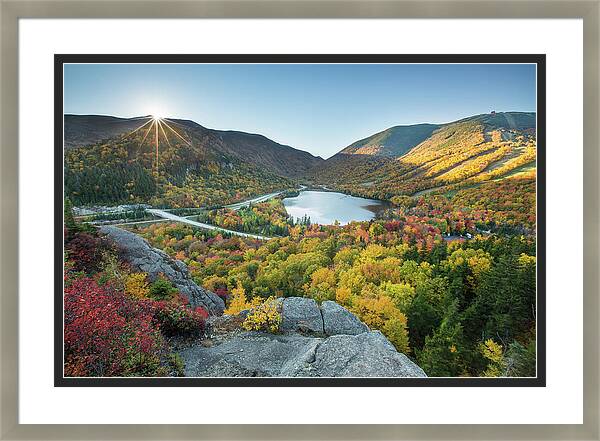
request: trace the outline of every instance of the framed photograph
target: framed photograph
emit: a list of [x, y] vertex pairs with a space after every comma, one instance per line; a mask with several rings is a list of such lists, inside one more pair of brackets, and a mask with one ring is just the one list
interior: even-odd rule
[[[541, 55], [282, 55], [210, 55], [71, 55], [55, 56], [55, 98], [55, 160], [55, 200], [64, 202], [55, 212], [55, 385], [78, 385], [143, 385], [284, 386], [545, 385], [545, 56]], [[283, 141], [287, 129], [296, 140], [277, 142], [259, 132]], [[289, 144], [311, 146], [303, 151]], [[420, 120], [436, 113], [442, 118]]]
[[[211, 425], [237, 439], [335, 438], [487, 438], [486, 424], [505, 425], [508, 439], [522, 439], [526, 424], [540, 437], [598, 439], [597, 395], [591, 387], [597, 379], [597, 329], [581, 328], [597, 322], [597, 280], [586, 278], [597, 257], [597, 148], [597, 134], [588, 134], [598, 113], [598, 49], [583, 39], [597, 28], [597, 1], [578, 12], [582, 18], [540, 20], [532, 10], [517, 19], [499, 18], [476, 2], [469, 18], [416, 18], [422, 9], [409, 2], [370, 3], [371, 19], [352, 9], [344, 16], [326, 1], [319, 13], [312, 4], [235, 3], [238, 20], [220, 4], [200, 2], [172, 6], [187, 19], [160, 17], [138, 20], [133, 3], [124, 2], [114, 18], [94, 19], [94, 4], [73, 3], [61, 19], [24, 15], [15, 2], [3, 6], [3, 17], [18, 17], [18, 44], [3, 49], [2, 145], [19, 145], [2, 151], [3, 213], [18, 214], [18, 225], [2, 215], [3, 263], [18, 249], [18, 260], [2, 266], [3, 362], [17, 370], [15, 349], [6, 336], [18, 337], [18, 382], [2, 378], [5, 404], [18, 395], [19, 409], [5, 418], [16, 432], [35, 438], [37, 428], [52, 424], [52, 437], [70, 436], [70, 424], [123, 424], [114, 436], [128, 438], [127, 425], [137, 425], [136, 436], [155, 439], [186, 437], [187, 424]], [[153, 431], [151, 424], [167, 424], [168, 432]], [[442, 435], [428, 424], [450, 425]], [[557, 4], [545, 12], [563, 17]]]

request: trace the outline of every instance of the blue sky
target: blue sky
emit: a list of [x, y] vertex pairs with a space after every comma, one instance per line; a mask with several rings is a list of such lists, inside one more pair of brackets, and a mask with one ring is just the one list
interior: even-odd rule
[[262, 134], [276, 141], [327, 158], [353, 142], [395, 125], [448, 122], [472, 115], [496, 111], [536, 111], [535, 65], [487, 65], [481, 64], [433, 65], [388, 65], [332, 64], [326, 65], [292, 64], [267, 65], [263, 64], [65, 64], [64, 89], [64, 113], [97, 114], [130, 117], [157, 113], [164, 117], [190, 119], [208, 128], [243, 131]]

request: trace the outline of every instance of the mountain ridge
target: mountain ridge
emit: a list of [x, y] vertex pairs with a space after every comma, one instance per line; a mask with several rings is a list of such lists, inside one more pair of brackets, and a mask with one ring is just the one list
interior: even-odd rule
[[[244, 161], [268, 168], [280, 176], [289, 177], [298, 177], [324, 159], [313, 155], [306, 151], [276, 142], [261, 134], [232, 130], [221, 130], [207, 128], [192, 120], [172, 118], [162, 118], [167, 122], [191, 132], [204, 138], [206, 142], [221, 152], [233, 155]], [[128, 118], [123, 118], [107, 115], [87, 115], [65, 114], [64, 119], [65, 135], [64, 140], [65, 150], [89, 146], [99, 142], [106, 141], [123, 135], [135, 130], [150, 119], [150, 115]]]
[[315, 182], [332, 186], [361, 196], [388, 199], [395, 195], [416, 195], [431, 189], [468, 183], [475, 183], [506, 176], [524, 167], [528, 172], [535, 169], [536, 147], [535, 143], [536, 112], [492, 112], [487, 114], [479, 114], [442, 124], [430, 124], [426, 123], [404, 126], [394, 126], [352, 143], [311, 170], [310, 175]]
[[[400, 132], [405, 132], [416, 129], [422, 129], [422, 138], [415, 134], [415, 141], [421, 138], [421, 141], [413, 143], [402, 152], [396, 155], [390, 154], [392, 152], [386, 151], [379, 156], [401, 156], [417, 146], [420, 142], [424, 140], [436, 130], [449, 125], [478, 120], [493, 125], [493, 127], [499, 127], [497, 119], [504, 117], [506, 122], [510, 128], [529, 127], [528, 122], [532, 122], [535, 126], [535, 118], [536, 112], [507, 111], [509, 112], [495, 112], [487, 114], [478, 114], [445, 123], [431, 123], [427, 122], [412, 124], [404, 124], [392, 126], [361, 139], [354, 142], [336, 153], [353, 154], [362, 147], [370, 145], [372, 141], [377, 141], [383, 137], [397, 134]], [[526, 120], [533, 116], [534, 121], [525, 121], [522, 119], [515, 121], [511, 118], [514, 116], [524, 116]], [[496, 124], [491, 124], [494, 119]], [[363, 151], [357, 154], [365, 154]], [[332, 155], [328, 160], [336, 155]], [[395, 139], [390, 140], [395, 142]], [[512, 125], [516, 127], [510, 127]]]
[[435, 130], [441, 126], [437, 124], [423, 123], [411, 125], [400, 125], [394, 126], [357, 141], [343, 149], [337, 153], [352, 154], [377, 154], [381, 156], [399, 156], [407, 152], [428, 137]]
[[81, 116], [69, 114], [65, 116], [65, 192], [75, 205], [133, 203], [149, 203], [158, 207], [187, 207], [214, 206], [237, 202], [257, 195], [295, 188], [294, 178], [305, 173], [313, 164], [323, 161], [305, 152], [282, 146], [265, 138], [238, 133], [224, 135], [188, 120], [154, 119], [150, 117], [121, 118], [108, 116], [89, 115]]
[[[153, 123], [151, 117], [120, 118], [107, 115], [65, 115], [65, 140], [66, 182], [71, 195], [81, 203], [135, 201], [143, 201], [152, 195], [163, 194], [164, 198], [154, 198], [154, 203], [168, 204], [177, 199], [176, 207], [202, 203], [211, 205], [221, 201], [235, 202], [246, 196], [294, 187], [299, 179], [327, 186], [361, 196], [388, 199], [396, 195], [417, 195], [437, 189], [475, 183], [535, 171], [536, 145], [535, 138], [536, 112], [492, 112], [472, 116], [442, 124], [424, 123], [394, 126], [354, 142], [326, 160], [299, 149], [272, 140], [262, 134], [231, 130], [209, 129], [192, 120], [161, 118], [159, 138], [160, 160], [156, 159], [155, 134], [148, 136]], [[104, 188], [92, 185], [92, 175], [104, 182]], [[110, 166], [110, 171], [102, 170], [103, 164]], [[93, 194], [98, 191], [106, 193], [101, 197]]]

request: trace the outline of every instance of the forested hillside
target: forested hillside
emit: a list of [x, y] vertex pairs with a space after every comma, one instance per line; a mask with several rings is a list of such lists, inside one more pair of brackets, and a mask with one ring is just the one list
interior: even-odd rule
[[[302, 151], [278, 144], [262, 136], [238, 132], [223, 132], [207, 129], [191, 121], [163, 119], [158, 124], [149, 119], [124, 120], [110, 117], [65, 115], [65, 145], [71, 146], [65, 153], [65, 187], [67, 196], [77, 205], [90, 204], [112, 204], [128, 202], [144, 202], [159, 206], [185, 207], [219, 205], [237, 201], [250, 196], [293, 187], [292, 177], [305, 173], [312, 166], [322, 160]], [[92, 144], [78, 145], [79, 141], [87, 143]]]
[[[368, 142], [358, 141], [314, 169], [311, 176], [314, 180], [361, 196], [389, 199], [397, 195], [418, 195], [437, 190], [450, 190], [517, 175], [534, 176], [536, 160], [535, 113], [506, 112], [479, 115], [439, 126], [427, 126], [424, 132], [424, 125], [412, 126], [413, 132], [403, 126], [404, 133], [419, 133], [422, 138], [431, 130], [430, 135], [420, 141], [416, 134], [408, 144], [405, 138], [395, 138], [378, 134], [370, 138]], [[396, 156], [392, 155], [395, 149], [389, 146], [390, 139], [396, 139]], [[385, 132], [393, 133], [396, 127]]]

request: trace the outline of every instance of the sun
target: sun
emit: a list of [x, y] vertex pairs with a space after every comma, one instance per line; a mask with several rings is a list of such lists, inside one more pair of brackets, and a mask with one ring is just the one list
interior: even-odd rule
[[165, 108], [164, 105], [158, 104], [159, 103], [154, 103], [148, 106], [147, 105], [148, 112], [147, 110], [147, 114], [149, 114], [153, 120], [159, 120], [167, 118], [167, 113]]

